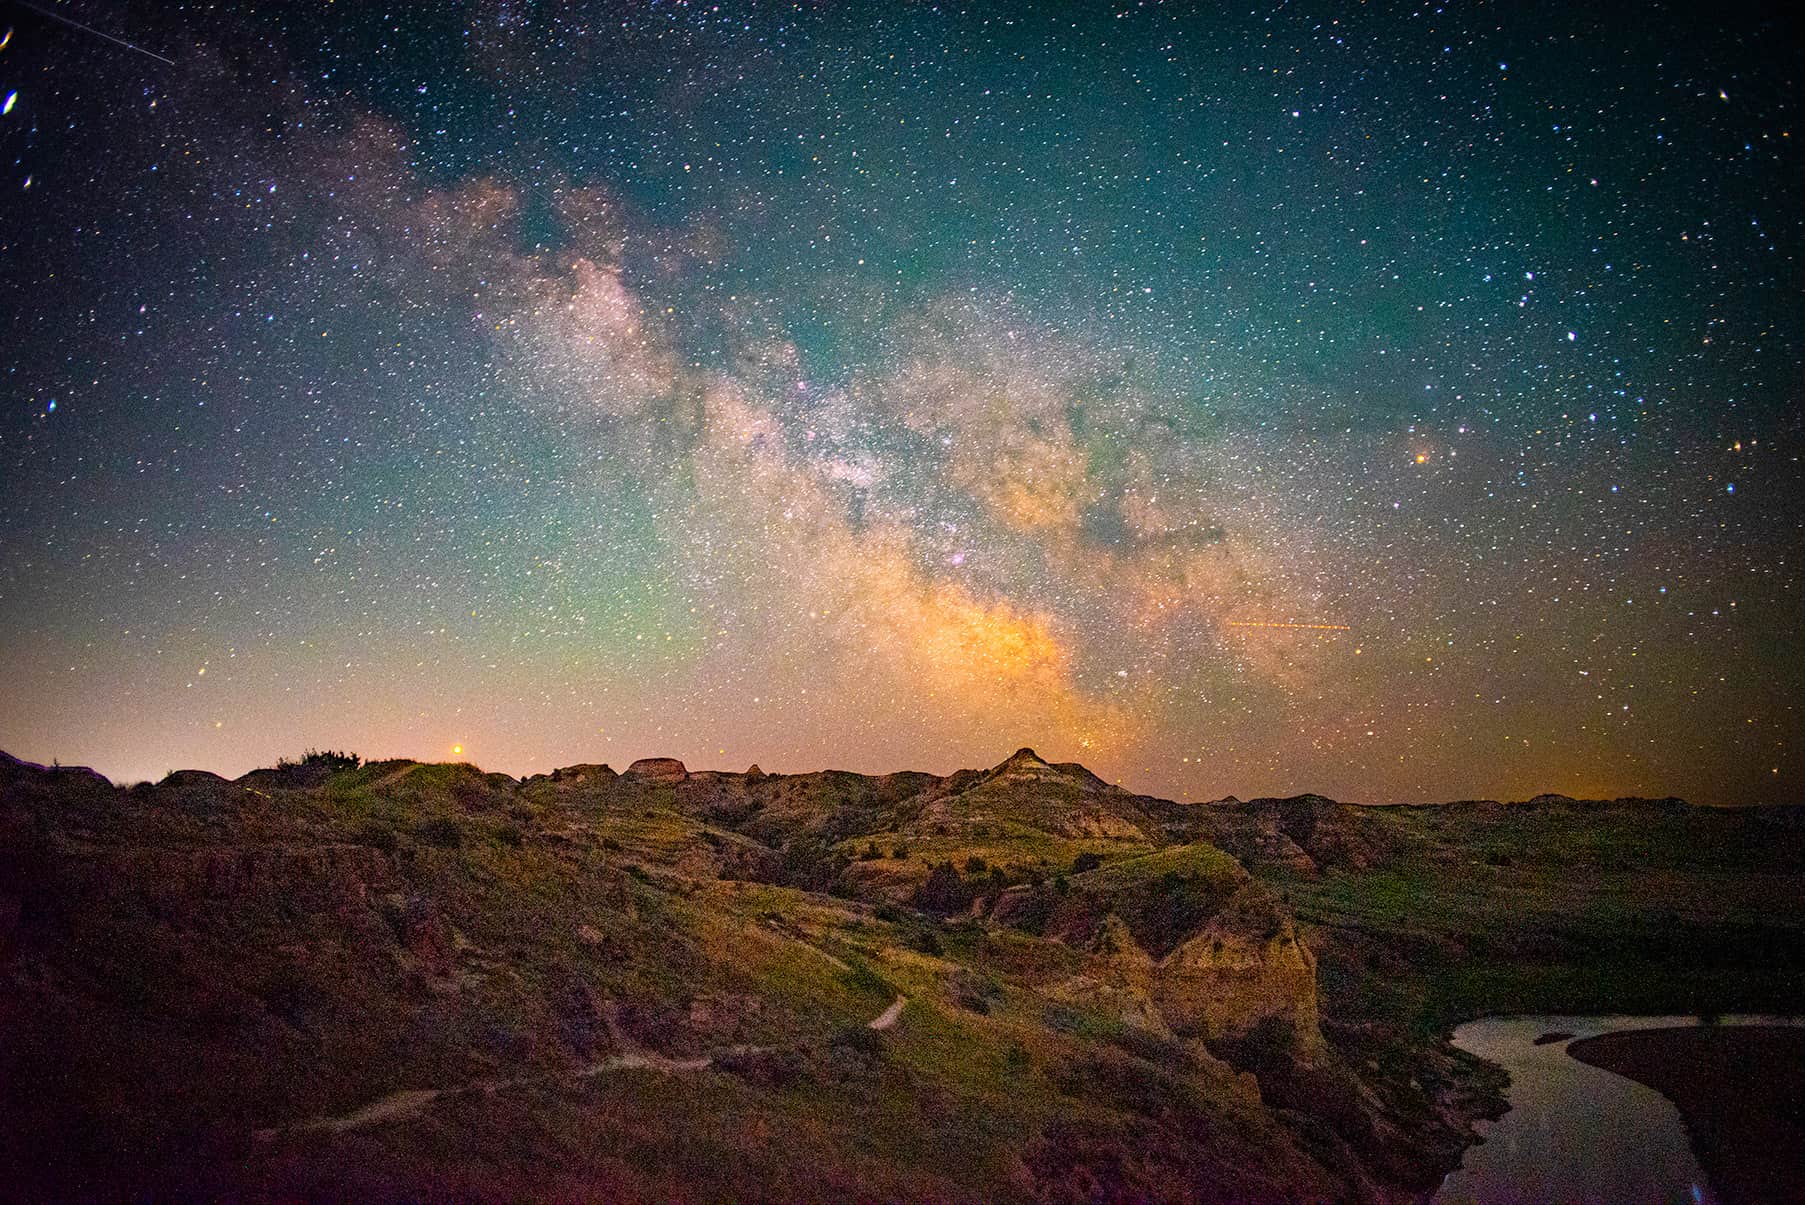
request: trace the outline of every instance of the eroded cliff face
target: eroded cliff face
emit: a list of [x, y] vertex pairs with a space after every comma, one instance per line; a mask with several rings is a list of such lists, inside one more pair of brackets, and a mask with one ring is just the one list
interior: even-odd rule
[[1322, 1054], [1315, 958], [1299, 937], [1293, 920], [1282, 912], [1264, 888], [1251, 883], [1243, 887], [1218, 914], [1157, 964], [1153, 995], [1169, 1025], [1182, 1034], [1194, 1032], [1206, 1039], [1244, 1039], [1264, 1027], [1279, 1025], [1294, 1036], [1297, 1053], [1313, 1057]]
[[1004, 924], [1036, 930], [1086, 955], [1074, 974], [1047, 987], [1049, 997], [1086, 1008], [1119, 1024], [1191, 1046], [1199, 1055], [1242, 1073], [1241, 1087], [1258, 1095], [1261, 1081], [1339, 1069], [1338, 1058], [1322, 1037], [1315, 960], [1291, 919], [1268, 889], [1210, 847], [1176, 847], [1073, 876], [1064, 888], [1018, 888], [999, 897], [990, 918]]
[[1243, 927], [1232, 918], [1215, 918], [1165, 957], [1156, 959], [1145, 950], [1120, 918], [1108, 913], [1097, 926], [1086, 947], [1090, 956], [1083, 971], [1049, 989], [1056, 999], [1091, 1002], [1118, 1016], [1122, 1023], [1206, 1044], [1244, 1040], [1256, 1034], [1281, 1034], [1292, 1057], [1313, 1058], [1326, 1054], [1320, 1028], [1314, 959], [1288, 924], [1271, 934]]

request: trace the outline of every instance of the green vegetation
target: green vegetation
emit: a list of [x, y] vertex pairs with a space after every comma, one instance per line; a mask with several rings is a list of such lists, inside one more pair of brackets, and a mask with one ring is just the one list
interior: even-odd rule
[[1249, 822], [1261, 805], [1209, 809], [1204, 827], [1287, 898], [1317, 950], [1326, 1012], [1346, 1021], [1377, 1020], [1430, 1035], [1486, 1013], [1771, 1011], [1793, 1008], [1805, 997], [1805, 914], [1797, 908], [1799, 877], [1805, 873], [1805, 829], [1797, 809], [1730, 811], [1663, 802], [1356, 808], [1339, 806], [1310, 824], [1291, 823], [1315, 872], [1255, 850]]

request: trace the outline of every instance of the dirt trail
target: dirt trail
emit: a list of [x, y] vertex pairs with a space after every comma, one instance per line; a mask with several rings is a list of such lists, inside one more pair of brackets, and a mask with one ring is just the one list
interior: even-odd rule
[[838, 957], [819, 947], [788, 925], [777, 921], [764, 921], [764, 926], [767, 930], [776, 934], [807, 949], [838, 969], [845, 971], [851, 970], [850, 965]]
[[461, 1089], [411, 1089], [398, 1091], [350, 1113], [335, 1117], [319, 1118], [282, 1127], [273, 1127], [256, 1131], [255, 1136], [260, 1142], [269, 1142], [284, 1132], [326, 1131], [338, 1133], [389, 1120], [412, 1116], [440, 1097]]
[[868, 1023], [868, 1028], [881, 1031], [892, 1028], [898, 1020], [907, 1002], [906, 996], [898, 995], [895, 1001], [881, 1014]]
[[687, 1059], [675, 1059], [648, 1052], [630, 1052], [598, 1062], [576, 1072], [577, 1076], [587, 1078], [613, 1071], [639, 1069], [652, 1070], [667, 1074], [704, 1070], [711, 1066], [715, 1055], [699, 1056]]
[[[259, 1142], [269, 1143], [284, 1134], [324, 1131], [337, 1134], [375, 1124], [415, 1116], [439, 1099], [480, 1091], [489, 1094], [508, 1087], [560, 1078], [553, 1075], [481, 1080], [446, 1088], [399, 1090], [349, 1113], [257, 1130], [254, 1135]], [[741, 1044], [715, 1050], [706, 1055], [677, 1059], [645, 1051], [628, 1051], [570, 1073], [574, 1078], [588, 1078], [617, 1071], [649, 1070], [669, 1075], [709, 1070], [717, 1058], [774, 1052], [777, 1047]], [[896, 1025], [907, 1003], [907, 998], [899, 994], [893, 1003], [866, 1025], [873, 1030], [889, 1030]]]

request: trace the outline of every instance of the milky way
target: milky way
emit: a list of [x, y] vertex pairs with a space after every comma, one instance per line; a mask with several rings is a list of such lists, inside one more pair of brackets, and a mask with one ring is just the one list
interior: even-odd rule
[[171, 66], [19, 9], [0, 59], [0, 310], [7, 346], [0, 410], [0, 748], [138, 780], [189, 764], [233, 773], [315, 745], [526, 770], [672, 754], [696, 766], [939, 770], [992, 763], [1024, 743], [1147, 792], [1188, 799], [1309, 790], [1366, 800], [1679, 793], [1706, 802], [1798, 797], [1805, 656], [1797, 99], [1787, 28], [1767, 9], [1644, 10], [1628, 23], [1574, 5], [1033, 7], [604, 5], [132, 5], [89, 2], [68, 13], [174, 61]]

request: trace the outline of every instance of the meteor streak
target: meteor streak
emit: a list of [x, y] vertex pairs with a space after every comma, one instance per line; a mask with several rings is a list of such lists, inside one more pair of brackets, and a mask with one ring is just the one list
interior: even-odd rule
[[94, 35], [120, 46], [152, 58], [167, 65], [174, 66], [173, 60], [103, 31], [84, 24], [73, 19], [25, 0], [14, 0], [18, 5], [46, 18]]
[[1227, 627], [1289, 629], [1337, 631], [1351, 631], [1350, 625], [1261, 621], [1227, 621]]

